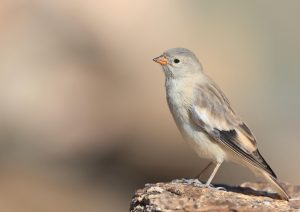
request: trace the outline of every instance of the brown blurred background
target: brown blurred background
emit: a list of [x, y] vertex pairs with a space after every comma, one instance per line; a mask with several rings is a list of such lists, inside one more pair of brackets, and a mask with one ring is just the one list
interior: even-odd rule
[[[148, 182], [166, 181], [177, 178], [195, 177], [208, 162], [197, 157], [182, 139], [169, 113], [165, 99], [164, 77], [160, 67], [151, 60], [167, 49], [180, 46], [191, 49], [198, 55], [206, 71], [223, 89], [233, 105], [255, 133], [262, 153], [282, 181], [298, 184], [300, 175], [299, 165], [300, 75], [300, 24], [300, 1], [240, 1], [236, 0], [228, 1], [207, 0], [197, 1], [136, 1], [30, 0], [2, 0], [0, 4], [0, 186], [0, 211], [9, 212], [63, 212], [127, 211], [134, 191]], [[224, 164], [214, 181], [236, 185], [244, 181], [258, 181], [248, 170], [233, 164]]]

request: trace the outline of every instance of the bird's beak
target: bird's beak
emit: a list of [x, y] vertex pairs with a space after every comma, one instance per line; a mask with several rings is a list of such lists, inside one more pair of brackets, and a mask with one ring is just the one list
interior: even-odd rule
[[165, 56], [161, 55], [161, 56], [154, 58], [153, 61], [155, 61], [155, 62], [160, 64], [163, 65], [167, 65], [168, 64], [168, 60]]

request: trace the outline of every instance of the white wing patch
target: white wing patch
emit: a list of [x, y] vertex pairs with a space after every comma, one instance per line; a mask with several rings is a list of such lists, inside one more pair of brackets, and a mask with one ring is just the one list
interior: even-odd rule
[[206, 129], [213, 130], [214, 128], [222, 130], [231, 130], [231, 129], [230, 125], [229, 127], [226, 121], [223, 117], [219, 117], [213, 116], [209, 109], [205, 108], [201, 108], [198, 106], [193, 106], [192, 108], [192, 112], [194, 115], [195, 116], [196, 114], [197, 119], [201, 120], [204, 124]]

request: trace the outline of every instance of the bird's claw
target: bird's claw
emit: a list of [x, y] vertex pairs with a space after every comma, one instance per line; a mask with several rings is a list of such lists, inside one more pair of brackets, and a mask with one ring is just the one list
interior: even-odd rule
[[184, 178], [180, 179], [177, 179], [172, 181], [172, 183], [181, 183], [183, 184], [190, 185], [202, 188], [207, 188], [211, 189], [220, 190], [226, 191], [227, 190], [223, 187], [216, 187], [212, 184], [206, 184], [202, 183], [199, 179], [189, 179]]
[[206, 187], [212, 189], [218, 190], [227, 191], [226, 188], [222, 187], [215, 187], [215, 186], [211, 184], [207, 185], [205, 184]]
[[191, 185], [198, 187], [202, 187], [201, 188], [205, 187], [205, 183], [204, 185], [199, 179], [188, 179], [182, 178], [184, 179], [178, 179], [171, 181], [174, 183], [180, 183], [184, 184]]

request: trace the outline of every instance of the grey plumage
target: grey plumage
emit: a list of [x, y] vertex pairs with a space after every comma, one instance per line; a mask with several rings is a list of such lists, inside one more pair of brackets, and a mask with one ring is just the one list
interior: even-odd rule
[[[231, 107], [228, 100], [222, 92], [216, 85], [213, 81], [209, 81], [202, 85], [197, 86], [197, 92], [196, 102], [192, 105], [190, 109], [191, 113], [191, 119], [195, 121], [198, 127], [206, 133], [215, 140], [221, 142], [224, 146], [255, 165], [263, 169], [274, 177], [276, 178], [275, 174], [260, 154], [257, 149], [256, 140], [250, 130], [245, 123], [243, 123], [239, 117], [235, 113]], [[198, 107], [210, 114], [211, 119], [216, 120], [213, 122], [212, 120], [208, 123], [203, 122], [195, 110]], [[238, 133], [240, 133], [247, 138], [243, 142]], [[225, 122], [223, 127], [218, 126], [217, 123], [222, 121]], [[245, 142], [250, 142], [246, 144]]]
[[198, 59], [190, 50], [182, 48], [175, 48], [167, 51], [153, 60], [162, 65], [166, 78], [166, 89], [168, 105], [175, 121], [180, 131], [186, 139], [194, 148], [200, 157], [205, 157], [217, 164], [207, 183], [208, 186], [224, 160], [233, 161], [243, 165], [262, 176], [270, 182], [283, 199], [289, 199], [288, 195], [276, 180], [276, 175], [258, 151], [256, 140], [249, 128], [234, 111], [230, 105], [229, 101], [219, 87], [203, 72], [203, 68]]

